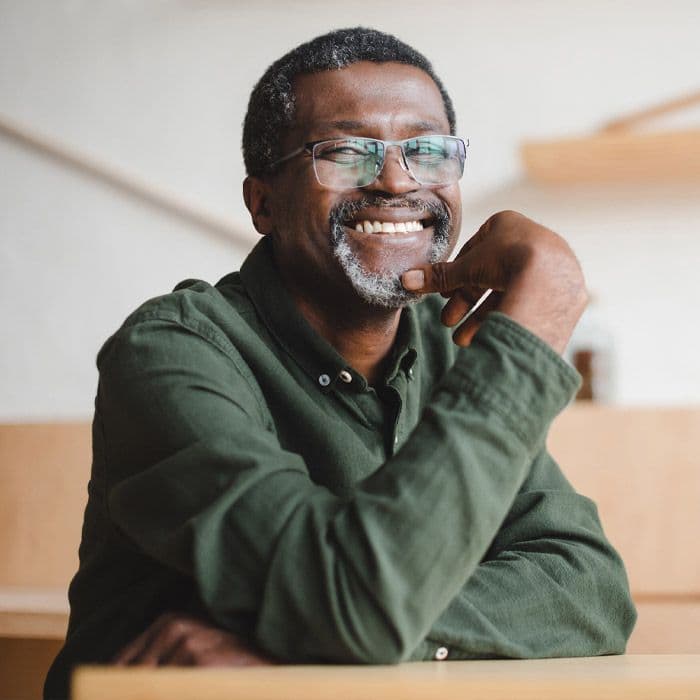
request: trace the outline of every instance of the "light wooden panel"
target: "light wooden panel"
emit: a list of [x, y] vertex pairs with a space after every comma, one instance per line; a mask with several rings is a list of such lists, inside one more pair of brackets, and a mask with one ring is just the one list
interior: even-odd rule
[[0, 637], [16, 637], [38, 639], [64, 639], [67, 627], [69, 607], [66, 589], [12, 589], [0, 588]]
[[90, 470], [90, 426], [85, 423], [0, 425], [0, 572], [0, 586], [66, 587], [77, 568], [77, 554]]
[[[597, 501], [606, 530], [626, 560], [635, 593], [700, 593], [700, 557], [688, 555], [696, 550], [700, 528], [700, 409], [628, 409], [577, 404], [568, 409], [554, 422], [548, 446], [576, 487]], [[0, 425], [0, 582], [0, 586], [64, 587], [75, 571], [90, 459], [90, 427], [84, 423], [41, 425]]]
[[656, 601], [636, 601], [638, 616], [637, 623], [627, 647], [628, 652], [634, 654], [660, 654], [667, 653], [700, 654], [700, 601]]
[[526, 142], [521, 147], [521, 156], [529, 177], [541, 183], [649, 182], [700, 181], [700, 130], [646, 133], [620, 132], [603, 133], [588, 137], [548, 141]]
[[576, 404], [564, 412], [554, 423], [549, 440], [549, 448], [576, 489], [596, 501], [606, 532], [623, 557], [627, 566], [633, 592], [638, 595], [657, 594], [700, 595], [700, 557], [697, 552], [700, 532], [700, 409], [626, 409]]
[[652, 655], [518, 661], [461, 661], [438, 663], [413, 663], [396, 666], [364, 667], [353, 666], [253, 667], [234, 669], [107, 669], [98, 667], [78, 669], [73, 678], [72, 700], [229, 700], [234, 697], [249, 700], [365, 700], [372, 698], [411, 700], [514, 700], [590, 700], [595, 697], [610, 700], [657, 700], [664, 698], [695, 700], [700, 696], [700, 656]]

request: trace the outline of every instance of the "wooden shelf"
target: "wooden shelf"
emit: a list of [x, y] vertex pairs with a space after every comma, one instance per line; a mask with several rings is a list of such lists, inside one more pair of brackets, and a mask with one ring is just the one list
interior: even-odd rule
[[534, 181], [547, 184], [568, 183], [595, 183], [626, 182], [630, 183], [700, 181], [700, 129], [669, 131], [634, 131], [638, 126], [659, 117], [700, 103], [700, 92], [661, 104], [612, 122], [596, 134], [575, 138], [525, 142], [521, 147], [521, 157], [528, 175]]

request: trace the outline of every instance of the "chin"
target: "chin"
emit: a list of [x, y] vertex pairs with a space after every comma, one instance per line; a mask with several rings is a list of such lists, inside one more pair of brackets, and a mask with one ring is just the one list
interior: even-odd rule
[[[400, 270], [394, 271], [387, 269], [373, 270], [364, 264], [359, 257], [350, 247], [346, 241], [341, 241], [335, 246], [334, 253], [345, 275], [356, 293], [364, 302], [372, 307], [395, 310], [420, 300], [423, 296], [404, 289], [400, 279], [401, 274], [411, 266], [400, 265]], [[415, 264], [419, 265], [426, 263], [424, 261]]]

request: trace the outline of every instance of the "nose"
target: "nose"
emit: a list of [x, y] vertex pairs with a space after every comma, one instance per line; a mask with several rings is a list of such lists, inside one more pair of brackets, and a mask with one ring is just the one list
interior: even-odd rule
[[422, 187], [412, 176], [405, 161], [402, 149], [397, 145], [389, 145], [386, 150], [384, 161], [382, 167], [375, 180], [369, 185], [365, 189], [377, 192], [385, 192], [391, 194], [400, 194], [418, 190]]

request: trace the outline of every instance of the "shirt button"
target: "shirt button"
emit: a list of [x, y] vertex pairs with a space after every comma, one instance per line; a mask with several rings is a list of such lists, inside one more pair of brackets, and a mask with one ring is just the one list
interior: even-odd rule
[[329, 375], [325, 374], [321, 374], [318, 378], [318, 381], [321, 386], [325, 387], [329, 385], [330, 383], [330, 379]]
[[352, 382], [352, 375], [346, 370], [342, 370], [339, 374], [340, 379], [344, 382], [348, 384]]
[[434, 656], [435, 660], [441, 661], [446, 659], [447, 658], [449, 653], [447, 648], [443, 646], [440, 646], [436, 651]]

